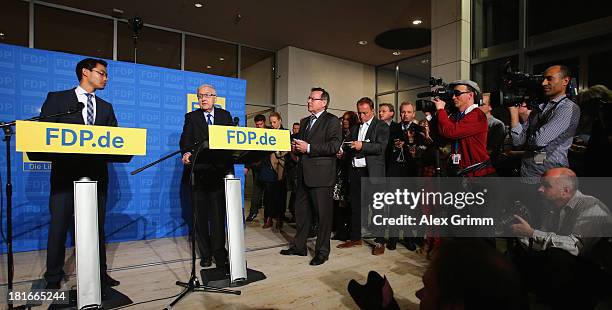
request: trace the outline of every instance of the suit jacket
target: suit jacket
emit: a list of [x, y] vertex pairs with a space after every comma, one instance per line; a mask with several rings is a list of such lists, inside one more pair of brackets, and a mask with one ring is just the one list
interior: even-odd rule
[[[385, 122], [374, 117], [366, 133], [364, 142], [360, 151], [349, 152], [349, 158], [352, 163], [353, 158], [361, 158], [365, 157], [368, 174], [369, 177], [385, 177], [385, 153], [389, 140], [389, 127]], [[351, 128], [350, 141], [357, 141], [359, 132], [359, 124]]]
[[303, 118], [300, 122], [300, 131], [298, 134], [299, 139], [306, 141], [310, 144], [310, 153], [306, 154], [301, 154], [297, 170], [298, 174], [298, 180], [303, 180], [305, 185], [309, 187], [330, 187], [334, 185], [336, 180], [336, 155], [342, 142], [342, 134], [341, 125], [337, 117], [330, 113], [324, 111], [317, 120], [307, 134], [305, 133], [310, 117]]
[[[94, 155], [59, 155], [56, 159], [52, 161], [51, 180], [51, 185], [56, 186], [62, 183], [66, 186], [72, 186], [72, 182], [82, 177], [88, 177], [95, 181], [104, 182], [108, 182], [108, 176], [107, 163], [98, 156]], [[75, 92], [75, 88], [68, 90], [53, 92], [49, 92], [45, 101], [42, 106], [40, 117], [66, 112], [79, 103]], [[101, 126], [118, 126], [112, 105], [96, 95], [96, 116], [94, 121], [94, 125]], [[49, 122], [77, 124], [85, 124], [81, 112], [69, 115], [49, 118], [42, 121]]]
[[[198, 181], [204, 184], [213, 184], [221, 185], [223, 179], [228, 172], [233, 172], [233, 166], [231, 152], [222, 150], [209, 150], [206, 143], [203, 147], [197, 157], [194, 169], [198, 177]], [[182, 153], [192, 152], [192, 162], [194, 158], [195, 150], [184, 150], [196, 142], [208, 142], [209, 136], [208, 126], [203, 109], [199, 109], [185, 114], [185, 119], [183, 129], [180, 140], [180, 148], [183, 149]], [[223, 109], [215, 107], [214, 112], [213, 125], [233, 125], [232, 117], [230, 113]]]
[[404, 134], [403, 133], [400, 124], [394, 121], [393, 120], [389, 126], [389, 137], [387, 146], [385, 154], [385, 163], [386, 169], [389, 169], [391, 165], [395, 162], [397, 154], [396, 153], [394, 157], [394, 148], [395, 150], [394, 143], [395, 139], [403, 139]]

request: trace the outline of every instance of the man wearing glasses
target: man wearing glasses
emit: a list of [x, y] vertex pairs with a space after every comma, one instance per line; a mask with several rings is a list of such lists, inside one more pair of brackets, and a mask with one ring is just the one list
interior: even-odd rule
[[[83, 177], [87, 177], [94, 181], [98, 181], [97, 189], [98, 207], [100, 268], [102, 289], [119, 285], [119, 281], [113, 279], [107, 274], [104, 226], [108, 179], [107, 163], [97, 157], [73, 155], [52, 161], [49, 207], [51, 218], [49, 227], [45, 278], [47, 289], [60, 289], [64, 274], [65, 244], [67, 232], [73, 221], [74, 207], [74, 197], [73, 182]], [[78, 108], [79, 102], [84, 105], [83, 112], [64, 116], [48, 118], [43, 121], [62, 123], [103, 126], [118, 126], [112, 105], [94, 94], [98, 90], [104, 89], [108, 79], [106, 61], [99, 59], [85, 58], [76, 65], [76, 74], [80, 84], [75, 88], [62, 91], [49, 93], [41, 109], [41, 117], [65, 112]]]
[[445, 109], [446, 102], [438, 98], [433, 98], [437, 111], [438, 128], [441, 136], [451, 140], [451, 152], [450, 156], [451, 164], [460, 170], [470, 167], [479, 167], [465, 174], [468, 176], [482, 176], [495, 174], [495, 170], [490, 164], [490, 159], [486, 148], [487, 144], [487, 138], [488, 124], [486, 115], [478, 108], [478, 104], [475, 103], [480, 91], [478, 84], [470, 80], [457, 80], [448, 85], [453, 89], [453, 104], [459, 111], [450, 117]]
[[[195, 184], [192, 188], [193, 192], [194, 206], [196, 210], [196, 225], [198, 245], [200, 249], [202, 259], [200, 264], [203, 268], [211, 266], [213, 257], [218, 269], [225, 273], [229, 272], [228, 253], [225, 247], [225, 207], [224, 184], [223, 178], [229, 173], [233, 173], [233, 166], [230, 152], [220, 150], [211, 150], [203, 146], [197, 156], [197, 163], [194, 168], [195, 176]], [[211, 85], [203, 84], [197, 90], [198, 103], [200, 108], [186, 114], [183, 129], [180, 140], [180, 147], [183, 151], [182, 162], [191, 172], [191, 166], [196, 159], [192, 156], [198, 148], [190, 151], [184, 150], [197, 142], [202, 142], [207, 146], [209, 139], [209, 125], [233, 125], [231, 114], [225, 110], [214, 106], [217, 96], [215, 88]]]
[[292, 151], [298, 155], [297, 175], [298, 179], [295, 210], [297, 231], [290, 248], [279, 252], [283, 255], [307, 256], [307, 250], [306, 243], [312, 219], [312, 214], [318, 214], [319, 226], [315, 248], [315, 255], [309, 264], [314, 266], [323, 264], [329, 258], [333, 207], [333, 189], [336, 179], [336, 154], [340, 147], [342, 139], [341, 125], [336, 116], [326, 111], [330, 100], [329, 94], [322, 88], [312, 88], [307, 101], [309, 116], [301, 120], [298, 137], [292, 141]]

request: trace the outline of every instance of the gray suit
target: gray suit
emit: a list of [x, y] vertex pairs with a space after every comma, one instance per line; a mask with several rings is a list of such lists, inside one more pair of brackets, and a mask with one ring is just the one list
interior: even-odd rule
[[[351, 211], [350, 234], [352, 241], [356, 241], [361, 239], [361, 198], [362, 194], [361, 187], [361, 177], [368, 177], [385, 178], [385, 152], [389, 138], [389, 126], [383, 121], [381, 121], [374, 117], [371, 122], [366, 133], [364, 142], [360, 151], [348, 152], [349, 161], [352, 163], [354, 158], [365, 158], [366, 163], [366, 167], [362, 168], [358, 168], [352, 167], [349, 174], [350, 178]], [[360, 126], [355, 126], [351, 128], [350, 139], [357, 142]]]
[[332, 213], [333, 209], [332, 190], [336, 180], [336, 154], [341, 144], [342, 136], [340, 123], [337, 117], [327, 112], [323, 112], [307, 133], [305, 132], [311, 118], [307, 117], [301, 120], [300, 125], [299, 139], [306, 141], [310, 144], [310, 153], [300, 155], [297, 170], [298, 184], [296, 194], [295, 211], [297, 231], [292, 245], [298, 252], [306, 252], [306, 242], [312, 219], [312, 213], [316, 209], [319, 219], [319, 227], [315, 249], [315, 256], [328, 258], [330, 250], [330, 239], [332, 224]]

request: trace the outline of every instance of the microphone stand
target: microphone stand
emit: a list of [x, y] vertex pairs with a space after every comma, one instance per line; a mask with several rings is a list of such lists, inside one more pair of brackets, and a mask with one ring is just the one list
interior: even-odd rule
[[216, 293], [220, 293], [240, 295], [242, 291], [238, 291], [213, 287], [200, 284], [196, 272], [196, 245], [195, 241], [197, 236], [196, 228], [197, 224], [197, 207], [195, 204], [195, 167], [198, 156], [201, 150], [208, 149], [208, 141], [204, 141], [200, 142], [197, 142], [192, 145], [169, 154], [155, 161], [133, 171], [129, 174], [134, 175], [167, 159], [177, 154], [193, 150], [196, 150], [192, 156], [193, 158], [191, 165], [190, 177], [192, 213], [193, 222], [190, 234], [191, 234], [191, 273], [188, 282], [176, 281], [176, 285], [183, 287], [184, 289], [173, 302], [163, 309], [169, 310], [183, 298], [188, 294], [195, 291]]
[[[10, 122], [0, 122], [0, 127], [4, 132], [4, 139], [6, 147], [6, 169], [7, 173], [6, 190], [6, 196], [7, 202], [6, 206], [7, 240], [7, 290], [11, 292], [13, 288], [14, 268], [14, 259], [12, 243], [12, 189], [11, 156], [11, 139], [14, 133], [12, 126], [16, 125], [17, 119]], [[80, 113], [84, 105], [78, 108], [71, 109], [67, 112], [44, 116], [33, 117], [25, 120], [26, 121], [38, 121], [50, 118], [63, 116]], [[8, 309], [13, 309], [13, 304], [9, 303], [8, 305]]]

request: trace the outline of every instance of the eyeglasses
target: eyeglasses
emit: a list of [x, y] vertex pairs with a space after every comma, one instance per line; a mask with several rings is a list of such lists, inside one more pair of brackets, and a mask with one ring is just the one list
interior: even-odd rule
[[104, 77], [108, 77], [108, 73], [106, 72], [99, 71], [94, 69], [89, 70], [97, 73]]
[[452, 90], [451, 94], [455, 97], [457, 97], [461, 96], [461, 95], [466, 93], [470, 93], [472, 91], [464, 91], [456, 90]]
[[312, 100], [312, 101], [321, 100], [326, 100], [321, 98], [315, 98], [309, 97], [308, 96], [307, 101]]
[[200, 99], [206, 98], [217, 97], [217, 95], [215, 94], [197, 94], [197, 98]]

